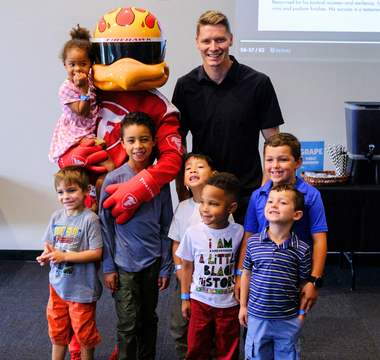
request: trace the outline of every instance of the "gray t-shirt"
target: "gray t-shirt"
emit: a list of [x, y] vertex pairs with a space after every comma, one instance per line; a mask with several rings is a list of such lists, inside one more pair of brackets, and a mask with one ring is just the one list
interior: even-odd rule
[[[87, 250], [95, 250], [103, 246], [102, 241], [100, 225], [98, 216], [87, 208], [83, 212], [73, 217], [67, 217], [65, 209], [54, 212], [43, 239], [44, 242], [47, 242], [63, 252], [79, 252]], [[84, 263], [73, 263], [65, 262], [57, 264], [51, 264], [51, 268], [49, 276], [49, 280], [54, 289], [61, 298], [67, 301], [82, 303], [90, 303], [99, 300], [102, 293], [102, 286], [99, 280], [94, 262]]]

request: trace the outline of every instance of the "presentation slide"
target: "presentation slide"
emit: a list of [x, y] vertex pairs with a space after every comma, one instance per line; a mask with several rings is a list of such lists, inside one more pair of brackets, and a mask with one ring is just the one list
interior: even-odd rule
[[237, 0], [236, 4], [235, 41], [235, 47], [240, 59], [290, 60], [311, 60], [380, 61], [380, 0], [371, 1], [297, 0]]

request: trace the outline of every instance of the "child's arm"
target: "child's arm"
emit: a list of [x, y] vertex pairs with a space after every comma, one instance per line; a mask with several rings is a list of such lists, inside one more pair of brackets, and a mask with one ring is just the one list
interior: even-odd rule
[[[77, 115], [86, 118], [90, 113], [90, 101], [88, 100], [78, 100], [80, 101], [75, 101], [67, 104], [71, 111]], [[73, 79], [74, 84], [78, 87], [82, 96], [86, 96], [88, 92], [89, 89], [88, 78], [84, 73], [78, 72], [74, 74]]]
[[169, 229], [172, 221], [173, 211], [171, 197], [169, 184], [162, 187], [162, 202], [160, 219], [160, 223], [161, 229], [160, 228], [161, 246], [161, 266], [160, 266], [158, 282], [159, 292], [165, 289], [169, 286], [172, 269], [172, 261], [173, 263], [172, 254], [172, 239], [168, 237]]
[[[182, 266], [182, 261], [175, 253], [177, 250], [180, 244], [180, 242], [173, 240], [172, 249], [172, 254], [173, 258], [174, 266]], [[177, 269], [179, 270], [176, 270], [176, 275], [179, 281], [181, 282], [181, 273], [182, 275], [181, 269]]]
[[[192, 277], [194, 269], [194, 262], [192, 261], [184, 260], [183, 258], [182, 265], [182, 274], [181, 291], [181, 295], [184, 294], [190, 294], [190, 287], [192, 279]], [[186, 319], [190, 320], [191, 312], [191, 304], [190, 299], [183, 299], [182, 302], [182, 314]]]
[[251, 270], [243, 269], [243, 273], [241, 277], [240, 296], [240, 302], [239, 321], [241, 325], [247, 328], [248, 320], [248, 314], [247, 309], [250, 286]]
[[[313, 244], [313, 250], [312, 265], [311, 276], [318, 277], [322, 277], [324, 267], [327, 254], [327, 244], [326, 235], [325, 231], [324, 232], [312, 234]], [[300, 294], [301, 300], [300, 308], [308, 313], [308, 312], [316, 302], [317, 300], [319, 289], [314, 286], [311, 282], [307, 282], [303, 287]]]
[[42, 254], [40, 257], [41, 262], [50, 262], [54, 264], [58, 263], [67, 262], [82, 263], [95, 262], [101, 259], [102, 251], [102, 247], [94, 250], [88, 250], [80, 252], [63, 252], [56, 248], [52, 245], [45, 243], [45, 247], [49, 248], [49, 252], [44, 255]]
[[[299, 282], [300, 292], [301, 294], [306, 284], [308, 284], [308, 281], [306, 280], [300, 280]], [[303, 323], [304, 323], [305, 319], [306, 319], [306, 315], [304, 314], [299, 314], [298, 316]], [[300, 308], [302, 311], [301, 307]]]
[[[239, 254], [236, 265], [237, 263], [236, 269], [241, 270], [243, 269], [243, 265], [247, 246], [248, 238], [254, 234], [251, 232], [246, 231], [245, 230], [243, 239], [240, 246]], [[241, 288], [241, 277], [240, 275], [236, 275], [235, 280], [235, 288], [234, 286], [235, 297], [238, 302], [240, 302], [241, 294], [240, 296]]]
[[102, 206], [103, 202], [110, 196], [104, 191], [106, 186], [113, 183], [108, 175], [105, 179], [101, 190], [99, 206], [99, 216], [101, 223], [101, 228], [103, 243], [103, 257], [102, 261], [103, 269], [103, 278], [105, 286], [110, 290], [118, 290], [119, 282], [117, 269], [116, 265], [114, 261], [114, 256], [116, 251], [115, 246], [115, 236], [116, 238], [115, 229], [114, 218], [112, 217], [111, 210], [107, 210]]

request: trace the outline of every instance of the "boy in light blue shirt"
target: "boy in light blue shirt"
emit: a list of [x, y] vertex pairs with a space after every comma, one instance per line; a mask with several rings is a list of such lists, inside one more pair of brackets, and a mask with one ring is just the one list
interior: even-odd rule
[[248, 328], [245, 346], [245, 359], [266, 359], [299, 360], [300, 345], [299, 336], [305, 318], [306, 312], [300, 309], [299, 300], [300, 289], [304, 287], [307, 282], [311, 272], [311, 260], [310, 247], [297, 236], [291, 228], [294, 222], [302, 218], [302, 210], [304, 206], [304, 196], [291, 184], [284, 184], [280, 183], [271, 189], [265, 209], [265, 216], [269, 223], [269, 227], [265, 227], [261, 232], [253, 235], [248, 240], [241, 280], [241, 290], [239, 320], [242, 325]]

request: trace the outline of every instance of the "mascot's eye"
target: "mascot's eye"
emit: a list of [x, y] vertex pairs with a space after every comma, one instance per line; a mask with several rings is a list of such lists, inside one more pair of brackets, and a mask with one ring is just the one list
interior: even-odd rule
[[105, 65], [109, 65], [123, 58], [131, 58], [148, 65], [159, 64], [164, 61], [166, 50], [166, 41], [162, 41], [160, 42], [133, 42], [129, 43], [103, 42], [94, 42], [93, 44], [96, 57], [96, 62]]

